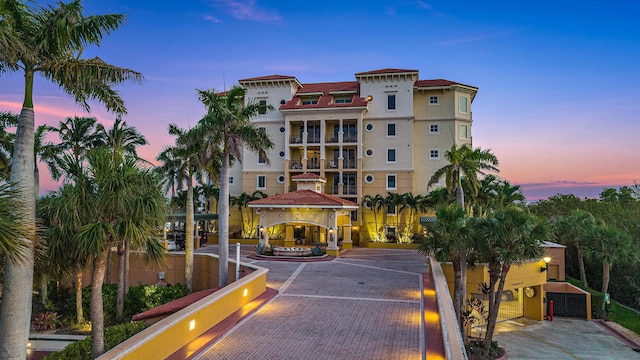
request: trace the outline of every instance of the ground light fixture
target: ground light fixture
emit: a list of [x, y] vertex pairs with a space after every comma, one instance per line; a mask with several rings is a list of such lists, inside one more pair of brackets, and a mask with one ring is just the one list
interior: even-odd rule
[[540, 272], [543, 272], [548, 271], [549, 267], [549, 264], [551, 260], [551, 257], [547, 256], [543, 258], [544, 263], [545, 261], [545, 266], [544, 266], [540, 268]]

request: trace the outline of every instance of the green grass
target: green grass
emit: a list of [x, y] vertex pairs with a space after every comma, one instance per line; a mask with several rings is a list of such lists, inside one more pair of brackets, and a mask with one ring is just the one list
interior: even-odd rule
[[[608, 320], [617, 323], [634, 332], [640, 335], [640, 315], [639, 313], [624, 306], [613, 300], [611, 300], [611, 310], [608, 316]], [[568, 278], [566, 281], [582, 289], [591, 293], [592, 297], [592, 312], [595, 314], [599, 313], [601, 308], [604, 297], [602, 293], [596, 290], [589, 288], [585, 288], [579, 280]]]

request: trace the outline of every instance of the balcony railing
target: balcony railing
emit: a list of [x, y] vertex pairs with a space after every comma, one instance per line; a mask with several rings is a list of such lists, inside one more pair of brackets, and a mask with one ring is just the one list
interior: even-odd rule
[[346, 143], [355, 143], [358, 141], [357, 134], [344, 134], [343, 137], [343, 142]]
[[338, 143], [338, 139], [337, 135], [331, 134], [326, 136], [325, 141], [326, 143], [331, 144]]
[[320, 143], [320, 135], [316, 134], [308, 134], [307, 139], [307, 143]]
[[289, 142], [293, 144], [301, 144], [302, 142], [302, 138], [301, 136], [293, 135], [294, 136], [290, 136], [290, 138]]
[[336, 184], [332, 186], [332, 190], [331, 195], [338, 195], [339, 193], [339, 186], [340, 185]]
[[343, 160], [343, 168], [346, 169], [355, 169], [357, 164], [356, 160], [355, 159], [352, 159], [348, 160]]
[[338, 161], [336, 160], [330, 160], [325, 162], [325, 169], [337, 169], [338, 167]]
[[298, 170], [302, 170], [303, 167], [301, 162], [299, 161], [292, 161], [290, 165], [290, 169]]

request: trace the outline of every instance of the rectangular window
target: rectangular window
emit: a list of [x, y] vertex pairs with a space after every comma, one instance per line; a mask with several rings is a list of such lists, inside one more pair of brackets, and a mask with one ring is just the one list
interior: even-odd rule
[[430, 96], [429, 99], [429, 105], [437, 105], [439, 104], [439, 100], [438, 96]]
[[350, 103], [352, 102], [352, 98], [336, 98], [338, 99], [334, 99], [334, 103], [338, 104], [341, 103]]
[[230, 176], [229, 179], [229, 184], [233, 184], [234, 182], [234, 180], [233, 176]]
[[387, 149], [387, 163], [396, 163], [396, 149], [394, 148], [391, 148]]
[[357, 214], [357, 210], [352, 210], [350, 215], [351, 215], [350, 217], [352, 222], [354, 222], [358, 220]]
[[465, 140], [469, 139], [468, 134], [468, 126], [466, 125], [459, 125], [459, 138]]
[[429, 159], [434, 160], [438, 160], [440, 159], [439, 154], [439, 149], [429, 149]]
[[397, 190], [396, 177], [396, 175], [394, 174], [387, 174], [386, 177], [386, 190]]
[[258, 156], [258, 164], [260, 165], [264, 165], [267, 163], [267, 159], [266, 152], [262, 151], [259, 151]]
[[438, 134], [439, 132], [439, 124], [430, 124], [429, 127], [429, 133], [432, 134]]
[[459, 112], [462, 113], [468, 113], [468, 98], [465, 96], [460, 96], [459, 99]]
[[302, 103], [302, 105], [314, 105], [318, 103], [318, 100], [303, 100]]
[[396, 207], [394, 206], [388, 206], [387, 205], [386, 210], [387, 215], [395, 215]]
[[266, 190], [266, 175], [258, 175], [257, 178], [257, 190]]
[[386, 234], [389, 236], [394, 237], [396, 236], [396, 227], [394, 226], [387, 226], [386, 230]]
[[396, 123], [387, 123], [387, 136], [390, 137], [395, 137], [396, 135]]
[[396, 95], [394, 94], [388, 94], [388, 110], [395, 110], [396, 108]]
[[267, 112], [267, 101], [265, 100], [260, 100], [259, 103], [258, 113], [261, 114], [266, 114]]

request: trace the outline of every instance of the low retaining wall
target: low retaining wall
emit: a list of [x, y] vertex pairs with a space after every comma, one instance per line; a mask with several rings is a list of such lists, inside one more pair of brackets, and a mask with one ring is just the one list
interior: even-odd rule
[[[120, 344], [98, 358], [99, 359], [141, 359], [166, 358], [177, 351], [220, 322], [237, 310], [265, 292], [267, 269], [256, 266], [245, 264], [246, 267], [252, 268], [252, 272], [208, 296], [177, 312], [165, 318]], [[217, 261], [217, 256], [210, 254], [201, 254], [213, 258]]]
[[420, 244], [414, 243], [392, 243], [374, 242], [370, 242], [360, 241], [360, 247], [369, 248], [373, 248], [396, 249], [418, 249]]

